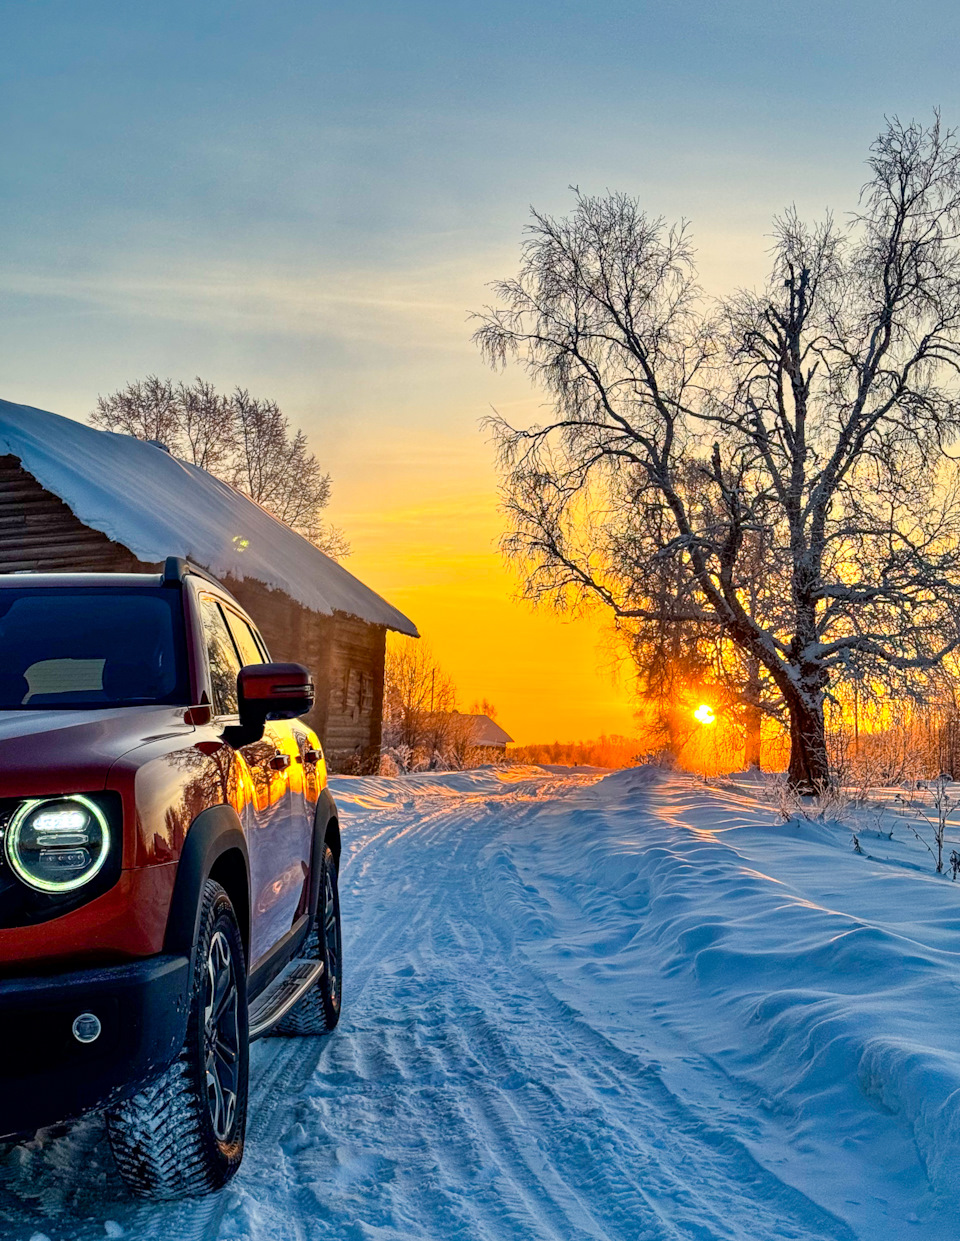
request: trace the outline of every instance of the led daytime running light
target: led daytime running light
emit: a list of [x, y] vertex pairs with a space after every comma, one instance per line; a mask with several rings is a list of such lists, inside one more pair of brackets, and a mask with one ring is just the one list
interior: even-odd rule
[[[3, 850], [8, 864], [20, 880], [34, 890], [58, 894], [76, 890], [91, 881], [105, 865], [110, 849], [111, 838], [107, 819], [102, 810], [90, 799], [81, 795], [72, 795], [63, 797], [31, 799], [23, 802], [12, 816], [3, 834]], [[72, 803], [83, 807], [98, 825], [101, 835], [101, 844], [99, 856], [90, 868], [74, 878], [55, 881], [43, 879], [31, 873], [21, 862], [18, 847], [22, 830], [30, 815], [39, 807], [53, 803]], [[54, 829], [51, 833], [53, 845], [56, 838]]]

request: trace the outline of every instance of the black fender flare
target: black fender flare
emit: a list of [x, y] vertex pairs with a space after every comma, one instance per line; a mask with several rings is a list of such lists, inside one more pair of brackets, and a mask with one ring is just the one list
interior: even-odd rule
[[241, 822], [235, 810], [226, 804], [218, 804], [202, 811], [188, 829], [180, 855], [164, 940], [164, 952], [187, 956], [193, 969], [203, 885], [214, 869], [218, 860], [228, 854], [241, 856], [237, 871], [242, 867], [243, 894], [239, 890], [240, 884], [235, 882], [231, 893], [245, 949], [249, 953], [251, 916], [250, 895], [250, 867], [247, 843]]
[[315, 923], [318, 905], [321, 869], [319, 862], [324, 844], [331, 833], [331, 847], [339, 868], [341, 845], [339, 830], [339, 815], [334, 799], [328, 788], [324, 787], [319, 796], [315, 814], [310, 874], [309, 910], [312, 924]]

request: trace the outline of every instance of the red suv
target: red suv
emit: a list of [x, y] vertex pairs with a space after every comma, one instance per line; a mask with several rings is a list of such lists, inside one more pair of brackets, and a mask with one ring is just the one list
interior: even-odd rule
[[339, 1020], [342, 964], [338, 890], [339, 828], [318, 738], [299, 718], [313, 706], [313, 679], [301, 665], [272, 663], [255, 625], [226, 590], [203, 572], [170, 557], [162, 575], [14, 573], [0, 577], [0, 1133], [14, 1136], [102, 1107], [119, 1171], [135, 1193], [162, 1199], [217, 1190], [236, 1170], [242, 1158], [246, 1116], [249, 1042], [267, 1033], [322, 1034]]

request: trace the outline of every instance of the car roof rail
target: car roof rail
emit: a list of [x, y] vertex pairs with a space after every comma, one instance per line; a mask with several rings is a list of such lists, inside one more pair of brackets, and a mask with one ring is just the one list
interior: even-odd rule
[[176, 587], [181, 585], [185, 577], [189, 574], [194, 574], [223, 589], [222, 584], [207, 571], [181, 557], [169, 556], [165, 559], [162, 575], [162, 586], [167, 587]]
[[162, 575], [162, 585], [166, 587], [173, 587], [181, 584], [185, 575], [190, 570], [187, 561], [181, 557], [169, 556], [165, 559]]

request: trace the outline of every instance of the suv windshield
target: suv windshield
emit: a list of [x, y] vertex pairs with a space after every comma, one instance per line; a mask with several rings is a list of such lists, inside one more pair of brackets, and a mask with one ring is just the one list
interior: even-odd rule
[[0, 709], [86, 708], [163, 703], [187, 703], [187, 684], [180, 591], [166, 589], [0, 588]]

